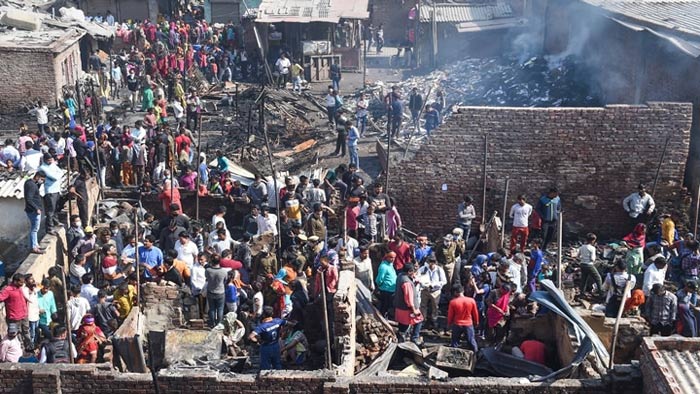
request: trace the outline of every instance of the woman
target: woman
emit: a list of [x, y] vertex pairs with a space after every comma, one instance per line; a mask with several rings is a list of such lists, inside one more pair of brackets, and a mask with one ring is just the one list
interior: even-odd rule
[[112, 285], [118, 285], [124, 279], [124, 274], [118, 270], [119, 267], [116, 248], [113, 244], [109, 243], [102, 246], [102, 260], [101, 267], [104, 278]]
[[488, 305], [487, 314], [487, 323], [490, 334], [495, 342], [498, 342], [505, 338], [508, 327], [509, 309], [511, 291], [509, 285], [504, 285], [495, 291], [495, 297], [496, 301]]
[[626, 257], [627, 269], [628, 273], [634, 275], [640, 274], [642, 265], [644, 261], [643, 252], [646, 245], [646, 225], [642, 223], [638, 223], [630, 234], [626, 235], [623, 239], [630, 249], [627, 253]]
[[390, 201], [391, 208], [386, 212], [387, 230], [387, 234], [392, 240], [396, 234], [401, 231], [402, 223], [401, 217], [398, 211], [393, 197], [390, 197], [389, 201]]
[[686, 337], [695, 337], [698, 335], [696, 315], [698, 309], [697, 284], [693, 281], [688, 281], [685, 286], [677, 292], [678, 308], [678, 317], [677, 332]]
[[95, 363], [97, 361], [97, 357], [99, 346], [107, 340], [100, 328], [95, 325], [95, 320], [93, 315], [88, 313], [83, 317], [83, 321], [81, 326], [78, 330], [76, 335], [79, 343], [77, 351], [78, 353], [77, 364]]
[[307, 292], [302, 283], [296, 279], [289, 284], [292, 289], [291, 299], [292, 303], [292, 311], [288, 319], [294, 321], [299, 322], [302, 327], [305, 320], [305, 308], [309, 301]]

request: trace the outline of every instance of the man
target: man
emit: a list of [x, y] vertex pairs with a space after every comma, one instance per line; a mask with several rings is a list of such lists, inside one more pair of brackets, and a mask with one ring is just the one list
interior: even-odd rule
[[175, 250], [177, 253], [177, 259], [183, 261], [187, 266], [191, 270], [194, 263], [197, 258], [199, 251], [195, 243], [190, 240], [190, 234], [185, 231], [181, 231], [178, 236], [178, 241], [175, 245]]
[[48, 116], [49, 110], [47, 106], [40, 100], [39, 100], [36, 107], [29, 112], [34, 113], [36, 117], [38, 129], [42, 136], [46, 135], [49, 131], [48, 120]]
[[464, 201], [458, 205], [458, 220], [457, 225], [464, 230], [464, 238], [465, 242], [468, 242], [470, 234], [473, 219], [476, 218], [476, 213], [475, 209], [473, 205], [473, 198], [468, 195], [464, 197]]
[[19, 331], [19, 327], [17, 323], [10, 323], [8, 326], [7, 334], [0, 343], [0, 363], [17, 363], [23, 354], [21, 342], [18, 335]]
[[310, 216], [307, 221], [307, 227], [306, 231], [308, 236], [315, 236], [324, 241], [326, 237], [326, 228], [325, 223], [323, 219], [323, 204], [318, 203], [313, 206], [313, 212]]
[[279, 74], [279, 80], [278, 87], [282, 88], [286, 87], [286, 83], [289, 82], [289, 76], [291, 64], [290, 60], [287, 57], [285, 53], [281, 53], [275, 64], [275, 68], [276, 67]]
[[421, 265], [426, 262], [427, 257], [433, 254], [433, 250], [431, 246], [428, 245], [428, 238], [426, 233], [420, 233], [416, 238], [416, 244], [414, 247], [414, 256], [416, 263]]
[[438, 304], [439, 302], [442, 288], [447, 284], [445, 273], [442, 267], [437, 264], [437, 259], [433, 254], [427, 258], [427, 262], [419, 269], [418, 273], [421, 278], [421, 284], [420, 307], [421, 312], [433, 329], [437, 329], [438, 325], [437, 321], [439, 310]]
[[516, 244], [519, 240], [520, 252], [524, 252], [529, 233], [529, 227], [528, 220], [533, 211], [532, 205], [526, 203], [526, 198], [523, 194], [517, 196], [517, 203], [512, 206], [509, 215], [512, 220], [513, 218], [513, 224], [510, 243], [510, 251], [512, 255], [516, 250]]
[[87, 180], [87, 176], [85, 172], [80, 172], [73, 185], [69, 188], [69, 192], [71, 197], [75, 196], [78, 208], [79, 213], [79, 217], [82, 224], [88, 225], [88, 219], [89, 211], [88, 207]]
[[50, 279], [44, 279], [41, 283], [41, 287], [38, 295], [39, 317], [39, 330], [41, 333], [43, 338], [47, 339], [51, 337], [51, 333], [49, 327], [52, 322], [52, 315], [57, 312], [57, 307], [53, 291], [50, 288]]
[[67, 329], [62, 326], [56, 326], [53, 331], [53, 338], [43, 344], [40, 355], [39, 362], [51, 364], [58, 363], [70, 363], [71, 357], [69, 353], [70, 350], [73, 359], [77, 358], [77, 351], [69, 339], [67, 339]]
[[404, 265], [402, 273], [397, 277], [396, 288], [393, 302], [395, 309], [395, 319], [398, 324], [399, 340], [404, 341], [408, 340], [409, 332], [412, 327], [411, 341], [419, 346], [420, 335], [420, 331], [423, 324], [423, 315], [418, 307], [420, 302], [418, 293], [415, 282], [416, 271], [413, 264], [409, 264]]
[[599, 294], [602, 292], [602, 279], [595, 264], [597, 256], [597, 251], [596, 246], [597, 236], [590, 232], [587, 236], [587, 243], [581, 246], [578, 252], [581, 270], [580, 295], [584, 295], [587, 291], [589, 278], [593, 280], [596, 286], [596, 293]]
[[267, 201], [267, 187], [266, 183], [262, 182], [261, 176], [258, 174], [256, 174], [253, 182], [247, 190], [247, 195], [250, 200], [252, 205], [259, 206]]
[[274, 312], [272, 306], [265, 306], [263, 309], [261, 322], [248, 337], [250, 341], [260, 344], [260, 370], [268, 370], [273, 368], [277, 370], [281, 370], [281, 355], [279, 342], [281, 329], [287, 322], [286, 320], [273, 318]]
[[627, 273], [627, 264], [623, 261], [618, 261], [613, 271], [607, 274], [605, 281], [603, 285], [603, 290], [607, 291], [605, 315], [607, 317], [616, 317], [623, 299], [623, 293], [628, 281], [630, 282], [630, 290], [633, 289], [636, 283], [636, 279], [634, 275]]
[[[84, 230], [85, 236], [77, 241], [75, 246], [71, 251], [71, 255], [74, 257], [81, 255], [86, 258], [86, 264], [85, 268], [88, 272], [92, 270], [94, 266], [96, 252], [100, 249], [96, 246], [97, 238], [94, 234], [91, 226], [87, 226]], [[80, 281], [80, 277], [77, 277], [78, 281]]]
[[697, 286], [696, 282], [688, 281], [685, 285], [685, 287], [678, 290], [676, 294], [678, 305], [678, 318], [683, 327], [679, 334], [692, 338], [697, 337], [698, 331], [698, 327], [697, 314], [700, 310], [698, 307], [698, 301]]
[[443, 267], [446, 277], [447, 284], [453, 284], [453, 274], [457, 256], [457, 246], [451, 234], [444, 236], [442, 242], [437, 244], [435, 247], [435, 254], [438, 263]]
[[56, 234], [55, 229], [57, 227], [62, 227], [62, 225], [59, 221], [57, 215], [58, 202], [60, 197], [61, 189], [61, 181], [63, 176], [63, 172], [56, 163], [54, 157], [47, 152], [43, 157], [44, 164], [40, 166], [39, 170], [43, 172], [46, 176], [44, 187], [45, 194], [43, 199], [46, 215], [46, 223], [47, 233], [52, 234]]
[[118, 321], [119, 313], [115, 305], [107, 302], [107, 293], [103, 290], [99, 290], [97, 294], [97, 299], [98, 301], [94, 309], [95, 320], [96, 324], [102, 331], [106, 337], [110, 337], [119, 326]]
[[368, 115], [369, 100], [367, 94], [363, 93], [360, 98], [356, 105], [356, 112], [355, 114], [357, 121], [356, 127], [359, 129], [360, 137], [364, 137], [365, 132], [367, 123]]
[[400, 234], [395, 234], [393, 241], [389, 242], [388, 246], [389, 250], [396, 253], [396, 257], [394, 261], [394, 266], [397, 272], [401, 271], [405, 264], [411, 263], [411, 254], [410, 245], [403, 240], [403, 236]]
[[136, 287], [127, 281], [123, 281], [113, 294], [114, 302], [113, 302], [117, 309], [119, 315], [120, 321], [123, 321], [129, 314], [137, 302], [137, 294]]
[[527, 272], [526, 258], [524, 254], [520, 253], [516, 253], [513, 257], [509, 262], [510, 266], [509, 271], [510, 276], [514, 285], [515, 293], [523, 293], [524, 288], [527, 282], [528, 275]]
[[210, 260], [209, 265], [205, 270], [205, 274], [207, 290], [207, 295], [206, 297], [209, 308], [208, 317], [208, 323], [210, 328], [217, 326], [223, 320], [223, 316], [225, 300], [225, 289], [228, 270], [223, 269], [220, 265], [220, 261], [218, 256], [214, 255]]
[[645, 307], [647, 320], [651, 326], [650, 335], [659, 334], [662, 336], [669, 336], [675, 332], [675, 323], [677, 311], [677, 296], [666, 290], [665, 285], [657, 283], [653, 286]]
[[388, 252], [383, 258], [380, 263], [375, 281], [379, 294], [378, 296], [380, 303], [379, 311], [384, 317], [388, 317], [392, 306], [394, 293], [395, 293], [397, 276], [393, 263], [397, 253], [392, 252]]
[[67, 303], [68, 312], [70, 317], [71, 330], [75, 331], [79, 329], [84, 315], [91, 310], [90, 304], [86, 298], [80, 296], [81, 292], [81, 286], [73, 286], [70, 290], [70, 298]]
[[354, 265], [355, 277], [362, 282], [365, 287], [369, 290], [373, 292], [375, 288], [373, 271], [372, 262], [369, 256], [369, 249], [365, 246], [361, 246], [359, 255], [354, 260]]
[[21, 338], [26, 349], [30, 349], [31, 341], [29, 330], [28, 309], [23, 289], [24, 283], [24, 276], [19, 273], [15, 273], [12, 278], [12, 282], [3, 289], [0, 293], [0, 303], [5, 302], [6, 319], [7, 325], [15, 323], [21, 331], [22, 336]]
[[642, 290], [647, 298], [651, 295], [651, 290], [655, 284], [664, 284], [665, 279], [667, 271], [667, 261], [663, 256], [659, 256], [654, 259], [653, 264], [649, 265], [644, 273]]
[[38, 295], [39, 291], [37, 288], [36, 282], [31, 273], [25, 276], [25, 285], [22, 289], [27, 303], [29, 331], [31, 349], [34, 349], [38, 341], [38, 331], [40, 312], [38, 302]]
[[393, 137], [397, 137], [399, 132], [403, 114], [403, 103], [399, 86], [392, 86], [392, 91], [384, 97], [384, 102], [387, 113], [388, 121], [389, 119], [390, 132]]
[[638, 192], [631, 194], [624, 199], [622, 205], [625, 210], [635, 223], [639, 223], [646, 222], [646, 219], [651, 216], [655, 208], [655, 203], [653, 197], [646, 192], [645, 184], [640, 183], [638, 186]]
[[555, 186], [549, 189], [548, 193], [541, 196], [536, 205], [536, 210], [542, 221], [542, 233], [543, 243], [542, 247], [545, 251], [548, 245], [554, 237], [557, 227], [559, 215], [561, 211], [561, 202], [558, 190]]
[[474, 299], [463, 295], [464, 288], [459, 284], [452, 285], [452, 298], [449, 303], [447, 321], [447, 326], [451, 328], [451, 347], [459, 347], [461, 336], [466, 335], [472, 351], [476, 354], [478, 351], [478, 345], [476, 341], [474, 327], [479, 325], [479, 314], [476, 303]]
[[304, 73], [304, 69], [300, 63], [300, 61], [297, 61], [292, 64], [291, 73], [293, 85], [293, 92], [297, 92], [301, 94], [302, 92], [302, 86]]
[[330, 127], [336, 127], [336, 117], [338, 109], [342, 106], [342, 99], [338, 96], [338, 92], [330, 87], [329, 88], [329, 92], [325, 98], [325, 105], [329, 122]]
[[24, 182], [24, 187], [25, 211], [30, 223], [30, 232], [29, 241], [31, 253], [38, 254], [44, 254], [43, 250], [39, 249], [38, 236], [41, 220], [42, 199], [39, 191], [41, 184], [46, 180], [46, 174], [42, 171], [38, 171], [33, 177]]
[[335, 150], [333, 153], [334, 156], [339, 157], [345, 157], [347, 148], [348, 133], [349, 127], [346, 121], [346, 124], [336, 130], [337, 135], [336, 136], [336, 141]]
[[357, 128], [353, 125], [351, 120], [346, 121], [347, 144], [350, 158], [350, 164], [353, 165], [354, 164], [359, 169], [358, 143], [360, 136]]
[[160, 233], [159, 246], [162, 250], [169, 251], [167, 250], [175, 249], [176, 244], [179, 242], [179, 235], [183, 232], [187, 231], [182, 227], [178, 226], [176, 220], [171, 220], [170, 225]]
[[143, 274], [145, 280], [149, 281], [157, 279], [161, 267], [163, 263], [163, 256], [162, 251], [158, 247], [154, 246], [156, 240], [153, 235], [149, 235], [144, 239], [143, 246], [138, 248], [139, 265], [144, 268]]
[[271, 232], [274, 237], [276, 237], [278, 233], [277, 224], [277, 215], [269, 212], [269, 207], [264, 204], [261, 208], [261, 214], [257, 217], [258, 229], [258, 234], [256, 235], [261, 235], [267, 232]]
[[340, 88], [340, 81], [342, 78], [341, 68], [339, 64], [337, 62], [333, 62], [330, 67], [330, 78], [332, 82], [332, 85], [333, 89], [339, 92]]
[[138, 92], [140, 88], [140, 82], [139, 78], [136, 74], [134, 68], [131, 68], [128, 73], [126, 81], [127, 81], [127, 87], [129, 91], [129, 95], [130, 109], [133, 113], [138, 100]]
[[417, 92], [417, 88], [413, 87], [411, 91], [409, 98], [409, 109], [411, 113], [411, 117], [415, 128], [417, 127], [419, 119], [419, 115], [422, 109], [423, 105], [423, 99], [421, 95]]

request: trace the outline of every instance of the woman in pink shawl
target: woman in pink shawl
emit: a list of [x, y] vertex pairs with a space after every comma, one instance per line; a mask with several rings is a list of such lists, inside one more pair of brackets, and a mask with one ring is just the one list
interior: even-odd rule
[[387, 232], [390, 239], [393, 239], [395, 235], [399, 232], [402, 226], [402, 222], [401, 217], [397, 209], [394, 199], [390, 197], [390, 202], [391, 208], [386, 212]]
[[489, 331], [496, 342], [497, 342], [504, 338], [507, 330], [507, 319], [509, 315], [509, 308], [511, 291], [509, 285], [503, 285], [502, 287], [496, 290], [498, 299], [487, 307], [487, 323]]

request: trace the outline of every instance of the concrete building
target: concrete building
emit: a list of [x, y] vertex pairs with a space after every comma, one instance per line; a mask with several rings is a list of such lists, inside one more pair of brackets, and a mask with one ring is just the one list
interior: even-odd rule
[[156, 20], [159, 13], [165, 14], [169, 14], [174, 10], [173, 1], [167, 0], [77, 0], [77, 7], [84, 11], [86, 15], [94, 16], [98, 14], [105, 16], [107, 11], [110, 11], [118, 21], [129, 19], [142, 20], [147, 19]]
[[36, 31], [6, 31], [0, 34], [0, 81], [2, 81], [2, 97], [0, 97], [0, 113], [14, 112], [26, 103], [40, 99], [52, 106], [56, 106], [62, 95], [62, 88], [67, 85], [73, 86], [80, 73], [80, 54], [79, 41], [86, 33], [75, 29], [56, 29]]

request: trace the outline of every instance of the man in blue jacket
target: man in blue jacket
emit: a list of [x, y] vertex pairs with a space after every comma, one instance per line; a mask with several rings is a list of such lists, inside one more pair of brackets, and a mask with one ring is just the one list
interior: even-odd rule
[[548, 193], [541, 196], [535, 208], [542, 220], [542, 237], [543, 239], [542, 250], [546, 251], [548, 245], [552, 240], [556, 231], [561, 210], [561, 203], [558, 190], [555, 186], [549, 189]]

